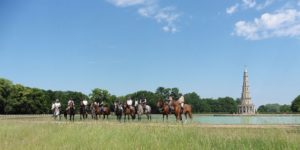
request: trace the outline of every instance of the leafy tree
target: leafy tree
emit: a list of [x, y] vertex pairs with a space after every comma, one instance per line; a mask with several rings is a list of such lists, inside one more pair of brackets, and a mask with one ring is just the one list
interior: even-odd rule
[[291, 105], [291, 108], [292, 112], [300, 112], [300, 95], [296, 97], [293, 101]]
[[93, 89], [91, 94], [90, 95], [92, 101], [102, 102], [102, 101], [109, 105], [111, 105], [113, 103], [113, 99], [111, 98], [111, 94], [106, 90], [101, 89], [97, 88]]
[[7, 100], [11, 92], [11, 91], [13, 84], [11, 81], [1, 78], [0, 79], [0, 114], [4, 114], [6, 112], [4, 111], [7, 104]]
[[280, 112], [285, 113], [291, 112], [291, 106], [289, 105], [281, 105], [280, 108]]
[[280, 107], [282, 107], [278, 104], [277, 103], [273, 104], [269, 104], [263, 105], [258, 108], [258, 112], [263, 113], [280, 113]]
[[262, 105], [258, 107], [257, 112], [262, 113], [267, 112], [267, 110], [265, 106], [266, 105]]
[[171, 93], [171, 89], [170, 88], [158, 87], [156, 90], [155, 94], [161, 99], [163, 100], [168, 98], [169, 97]]
[[201, 101], [200, 97], [197, 93], [193, 92], [192, 93], [188, 93], [184, 95], [185, 101], [185, 103], [190, 104], [192, 107], [194, 112], [200, 112], [200, 106], [201, 108], [200, 101]]

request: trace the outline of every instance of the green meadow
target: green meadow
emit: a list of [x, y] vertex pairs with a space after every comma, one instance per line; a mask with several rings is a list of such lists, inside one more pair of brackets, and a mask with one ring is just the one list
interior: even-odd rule
[[208, 149], [260, 149], [264, 150], [289, 149], [300, 150], [300, 126], [253, 126], [249, 125], [245, 126], [241, 125], [229, 126], [231, 125], [207, 125], [191, 122], [184, 124], [173, 122], [164, 122], [156, 120], [148, 121], [144, 120], [141, 122], [134, 121], [126, 122], [118, 122], [113, 119], [109, 120], [93, 120], [89, 119], [84, 121], [79, 121], [78, 119], [74, 122], [64, 121], [54, 121], [50, 116], [35, 117], [28, 116], [12, 117], [1, 117], [0, 118], [0, 149], [5, 150], [21, 150], [44, 149], [46, 150], [69, 149], [151, 149], [155, 150], [160, 149], [193, 149], [197, 150]]

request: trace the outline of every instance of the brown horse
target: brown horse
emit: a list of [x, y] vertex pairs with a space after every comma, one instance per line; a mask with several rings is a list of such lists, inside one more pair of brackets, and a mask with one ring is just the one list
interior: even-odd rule
[[87, 119], [88, 113], [88, 107], [86, 104], [85, 106], [82, 100], [80, 103], [80, 121], [83, 117], [83, 119]]
[[172, 105], [174, 109], [174, 111], [176, 118], [177, 121], [180, 120], [182, 121], [182, 112], [185, 115], [185, 119], [187, 120], [187, 114], [188, 114], [190, 119], [192, 119], [192, 109], [191, 105], [187, 104], [184, 104], [183, 111], [181, 109], [180, 102], [179, 104], [178, 100], [174, 101], [175, 100], [171, 100], [170, 103], [170, 105]]
[[160, 109], [161, 109], [163, 117], [163, 122], [165, 117], [165, 115], [167, 120], [168, 120], [168, 116], [170, 113], [170, 109], [169, 105], [164, 102], [162, 101], [164, 100], [158, 100], [157, 105], [156, 106]]
[[75, 111], [75, 107], [74, 103], [70, 103], [70, 104], [69, 108], [65, 110], [64, 115], [65, 119], [67, 119], [67, 115], [69, 115], [69, 119], [70, 121], [74, 121]]
[[134, 120], [135, 118], [135, 113], [136, 115], [135, 110], [135, 108], [131, 106], [131, 109], [129, 105], [125, 104], [124, 105], [124, 110], [123, 108], [124, 112], [124, 121], [125, 123], [126, 117], [127, 115], [127, 119], [130, 120], [130, 115], [131, 117], [131, 119]]
[[108, 118], [108, 117], [110, 114], [110, 110], [108, 106], [103, 106], [101, 113], [103, 115], [103, 119], [105, 119], [105, 116], [107, 120]]
[[99, 104], [98, 103], [94, 104], [96, 103], [92, 103], [90, 107], [91, 109], [91, 111], [92, 119], [96, 119], [97, 121], [98, 118], [98, 114], [100, 117], [101, 113], [100, 111]]

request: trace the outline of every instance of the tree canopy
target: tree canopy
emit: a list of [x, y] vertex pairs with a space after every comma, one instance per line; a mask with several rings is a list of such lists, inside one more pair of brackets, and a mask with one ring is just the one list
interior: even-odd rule
[[[120, 96], [116, 96], [111, 94], [108, 90], [97, 88], [93, 89], [90, 94], [85, 94], [81, 92], [75, 91], [59, 91], [45, 90], [37, 88], [32, 88], [28, 87], [18, 84], [14, 84], [10, 81], [6, 79], [0, 78], [0, 114], [41, 114], [50, 113], [51, 104], [57, 99], [59, 99], [62, 105], [62, 109], [65, 109], [67, 107], [67, 103], [70, 99], [74, 100], [76, 107], [79, 108], [80, 101], [85, 99], [91, 102], [97, 101], [98, 102], [103, 102], [108, 105], [112, 107], [113, 101], [118, 100], [124, 103], [129, 97], [133, 100], [147, 99], [147, 104], [151, 106], [154, 113], [158, 113], [159, 112], [155, 105], [158, 100], [165, 100], [171, 95], [178, 99], [181, 94], [181, 90], [175, 87], [173, 88], [158, 87], [154, 92], [144, 90], [140, 90], [126, 95]], [[184, 94], [185, 99], [185, 103], [191, 104], [194, 113], [236, 113], [237, 109], [240, 99], [236, 99], [229, 97], [223, 97], [215, 99], [213, 98], [202, 98], [195, 92], [194, 92]], [[291, 107], [289, 105], [270, 104], [259, 107], [258, 112], [290, 112], [290, 107], [295, 112], [300, 112], [300, 96], [298, 96], [293, 102]]]

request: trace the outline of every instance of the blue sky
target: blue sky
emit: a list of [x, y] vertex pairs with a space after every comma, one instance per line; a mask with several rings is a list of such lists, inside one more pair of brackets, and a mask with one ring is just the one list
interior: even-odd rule
[[207, 1], [191, 0], [187, 1], [179, 0], [92, 0], [88, 1], [76, 0], [0, 0], [0, 76], [27, 86], [56, 90], [72, 90], [90, 93], [91, 89], [98, 87], [109, 90], [113, 95], [122, 95], [140, 90], [147, 90], [154, 91], [158, 86], [171, 87], [177, 87], [184, 93], [196, 91], [201, 97], [210, 97], [214, 98], [228, 96], [236, 98], [240, 97], [243, 71], [246, 64], [249, 71], [250, 90], [253, 101], [257, 106], [268, 103], [290, 104], [295, 97], [300, 94], [300, 0], [211, 0]]

